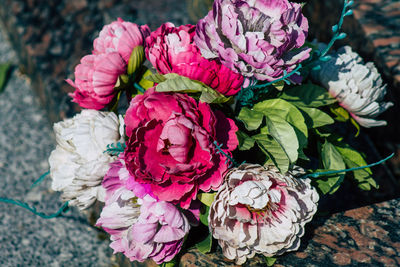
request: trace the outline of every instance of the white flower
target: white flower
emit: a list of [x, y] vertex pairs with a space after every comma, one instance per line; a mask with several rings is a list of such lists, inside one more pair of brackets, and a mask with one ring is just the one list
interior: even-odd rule
[[[386, 87], [383, 83], [380, 75], [372, 62], [364, 64], [362, 58], [356, 53], [352, 51], [351, 47], [346, 46], [341, 48], [335, 53], [329, 54], [332, 58], [326, 62], [322, 62], [320, 71], [313, 73], [314, 78], [327, 88], [332, 96], [338, 99], [340, 105], [345, 108], [356, 121], [362, 126], [367, 127], [382, 126], [386, 125], [386, 121], [378, 120], [373, 119], [393, 105], [391, 102], [382, 102], [386, 92]], [[320, 49], [326, 45], [323, 44], [319, 45]]]
[[62, 199], [69, 201], [71, 205], [77, 206], [82, 209], [87, 208], [97, 200], [104, 202], [104, 190], [101, 185], [102, 180], [109, 168], [109, 163], [113, 162], [116, 158], [104, 153], [108, 144], [115, 143], [119, 141], [123, 141], [123, 126], [120, 122], [115, 114], [111, 112], [102, 112], [94, 110], [83, 110], [81, 113], [70, 119], [54, 124], [54, 129], [56, 137], [57, 147], [51, 154], [49, 158], [50, 168], [50, 175], [52, 179], [52, 189], [58, 191], [63, 191]]
[[319, 197], [315, 189], [311, 188], [309, 179], [294, 179], [290, 173], [284, 175], [280, 173], [276, 167], [272, 166], [265, 167], [253, 164], [243, 164], [226, 172], [225, 181], [220, 188], [210, 209], [209, 220], [209, 226], [214, 238], [218, 240], [225, 256], [239, 264], [243, 264], [248, 258], [252, 258], [256, 253], [271, 256], [279, 255], [285, 252], [296, 250], [300, 244], [300, 238], [304, 233], [304, 225], [311, 220], [317, 209], [317, 204]]

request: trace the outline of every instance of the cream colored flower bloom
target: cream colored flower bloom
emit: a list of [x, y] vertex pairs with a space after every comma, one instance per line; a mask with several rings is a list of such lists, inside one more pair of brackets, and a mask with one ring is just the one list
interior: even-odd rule
[[[372, 62], [364, 63], [361, 57], [356, 53], [352, 51], [351, 47], [346, 46], [341, 48], [335, 53], [331, 54], [332, 58], [328, 61], [321, 64], [321, 70], [314, 73], [313, 77], [326, 88], [332, 96], [338, 99], [340, 105], [346, 109], [350, 114], [361, 126], [366, 127], [382, 126], [386, 125], [386, 121], [373, 119], [386, 110], [394, 104], [390, 102], [382, 102], [386, 92], [386, 85], [383, 85], [382, 79], [376, 68]], [[321, 47], [326, 46], [322, 43]]]
[[300, 244], [300, 238], [304, 233], [304, 225], [311, 220], [317, 209], [317, 204], [319, 197], [315, 189], [311, 187], [308, 179], [301, 180], [296, 179], [290, 174], [283, 175], [273, 166], [265, 167], [253, 164], [244, 164], [239, 167], [231, 169], [225, 176], [225, 181], [220, 188], [210, 209], [209, 222], [210, 230], [219, 243], [223, 250], [224, 255], [238, 264], [243, 264], [248, 258], [252, 258], [256, 253], [271, 256], [279, 255], [285, 252], [296, 250]]
[[109, 168], [109, 163], [113, 162], [116, 158], [104, 153], [108, 144], [115, 143], [123, 140], [123, 134], [121, 124], [116, 115], [110, 112], [102, 112], [94, 110], [83, 110], [81, 113], [70, 119], [54, 124], [54, 130], [56, 137], [57, 145], [56, 149], [52, 152], [49, 158], [50, 168], [50, 175], [52, 179], [52, 189], [63, 192], [62, 199], [70, 201], [69, 204], [85, 209], [95, 202], [95, 200], [104, 201], [104, 190], [101, 185], [102, 180]]

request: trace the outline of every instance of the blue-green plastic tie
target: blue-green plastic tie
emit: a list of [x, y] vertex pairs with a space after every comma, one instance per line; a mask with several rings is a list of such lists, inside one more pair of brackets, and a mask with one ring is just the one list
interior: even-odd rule
[[269, 82], [265, 84], [255, 85], [247, 87], [246, 89], [257, 89], [266, 87], [278, 82], [282, 80], [283, 80], [287, 83], [286, 79], [295, 74], [299, 71], [302, 66], [300, 63], [294, 70], [287, 74], [286, 75], [286, 71], [284, 72], [284, 76], [283, 76], [280, 78], [273, 81]]
[[35, 181], [33, 183], [31, 186], [31, 189], [38, 185], [39, 184], [44, 180], [44, 178], [50, 174], [50, 171], [48, 171], [42, 175]]
[[321, 54], [319, 58], [321, 59], [323, 57], [327, 54], [335, 42], [339, 39], [339, 40], [344, 38], [346, 37], [345, 35], [341, 35], [340, 30], [342, 27], [344, 21], [344, 17], [352, 14], [352, 10], [350, 9], [348, 10], [353, 3], [353, 1], [344, 0], [343, 8], [341, 14], [340, 19], [338, 23], [332, 27], [332, 30], [334, 34], [331, 40], [328, 44], [324, 51]]
[[331, 171], [321, 172], [312, 173], [299, 177], [302, 178], [306, 178], [310, 177], [312, 178], [316, 178], [320, 176], [324, 176], [341, 173], [346, 172], [354, 171], [362, 169], [369, 168], [374, 166], [379, 165], [390, 159], [394, 156], [394, 153], [391, 154], [391, 155], [377, 162], [364, 166], [356, 167], [347, 169]]
[[137, 83], [134, 83], [134, 86], [139, 92], [144, 93], [146, 90], [141, 86]]
[[[218, 151], [215, 153], [219, 154], [220, 153], [224, 155], [227, 159], [227, 160], [231, 161], [232, 164], [236, 167], [240, 166], [239, 165], [235, 160], [221, 149], [221, 145], [218, 145], [217, 141], [214, 141], [213, 143]], [[231, 166], [232, 165], [228, 166], [231, 167]]]
[[35, 207], [30, 207], [27, 203], [12, 199], [6, 198], [0, 198], [0, 202], [2, 202], [19, 206], [30, 211], [34, 214], [42, 218], [47, 219], [51, 219], [60, 216], [63, 212], [67, 212], [69, 207], [68, 206], [68, 201], [64, 203], [62, 207], [55, 213], [48, 215], [45, 214], [41, 212], [38, 212]]

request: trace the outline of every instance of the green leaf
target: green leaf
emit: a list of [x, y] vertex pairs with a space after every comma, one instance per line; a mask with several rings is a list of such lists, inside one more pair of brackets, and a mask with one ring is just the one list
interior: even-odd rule
[[[321, 154], [323, 165], [325, 169], [334, 170], [341, 170], [346, 168], [346, 166], [341, 155], [334, 145], [325, 140], [325, 143], [322, 145]], [[332, 194], [338, 189], [344, 178], [345, 172], [341, 174], [337, 174], [330, 176], [319, 178], [315, 181], [318, 187], [324, 195], [328, 193]]]
[[290, 161], [287, 155], [282, 147], [272, 136], [265, 134], [259, 134], [251, 137], [256, 141], [256, 142], [260, 148], [270, 159], [274, 164], [282, 173], [286, 173], [289, 167], [290, 163]]
[[201, 223], [202, 223], [207, 226], [208, 226], [208, 217], [210, 208], [209, 206], [205, 206], [204, 212], [203, 210], [200, 214], [200, 219]]
[[357, 130], [356, 135], [355, 133], [355, 137], [358, 137], [360, 133], [361, 129], [359, 124], [357, 123], [353, 117], [352, 118], [351, 116], [350, 121], [354, 126]]
[[152, 75], [153, 75], [151, 71], [148, 69], [143, 75], [140, 81], [139, 80], [139, 85], [145, 89], [147, 90], [148, 89], [154, 86], [154, 82], [151, 81], [146, 78]]
[[202, 241], [196, 244], [196, 248], [202, 253], [204, 254], [210, 252], [212, 247], [212, 236], [210, 232], [207, 237]]
[[145, 79], [154, 83], [160, 83], [166, 81], [166, 79], [163, 75], [159, 74], [151, 74], [153, 75], [149, 75], [145, 77]]
[[144, 47], [142, 46], [138, 46], [134, 48], [130, 56], [127, 68], [127, 73], [128, 75], [132, 75], [143, 63], [145, 59], [144, 51]]
[[299, 109], [290, 103], [282, 99], [271, 99], [256, 104], [252, 110], [262, 112], [267, 116], [277, 116], [288, 122], [293, 128], [297, 137], [299, 145], [298, 146], [298, 153], [306, 158], [303, 152], [303, 148], [307, 147], [308, 137], [308, 129], [306, 124], [305, 119]]
[[347, 110], [346, 110], [342, 107], [338, 105], [334, 107], [333, 107], [330, 108], [330, 111], [337, 116], [334, 119], [341, 122], [345, 122], [349, 120], [350, 118], [350, 116]]
[[297, 106], [308, 107], [319, 107], [332, 104], [338, 101], [330, 95], [328, 91], [324, 88], [314, 84], [304, 84], [299, 86], [293, 87], [285, 91], [281, 96], [281, 98], [286, 100]]
[[238, 116], [238, 119], [243, 122], [247, 130], [251, 131], [259, 128], [263, 120], [264, 116], [264, 114], [255, 110], [252, 110], [246, 107], [243, 107], [240, 112]]
[[172, 259], [172, 260], [168, 262], [164, 262], [159, 265], [161, 267], [173, 267], [178, 266], [178, 263], [176, 258]]
[[282, 91], [284, 89], [285, 83], [283, 80], [281, 80], [277, 82], [272, 84], [272, 86], [274, 86], [278, 91]]
[[273, 266], [277, 259], [273, 257], [264, 257], [264, 259], [268, 267], [269, 267]]
[[0, 94], [5, 88], [5, 87], [7, 79], [7, 75], [10, 69], [11, 65], [12, 64], [7, 63], [3, 63], [1, 64], [0, 65]]
[[249, 150], [254, 146], [255, 142], [255, 140], [251, 137], [249, 136], [245, 133], [241, 131], [237, 131], [236, 134], [239, 142], [239, 146], [238, 147], [240, 151]]
[[298, 152], [299, 144], [296, 133], [291, 125], [286, 121], [280, 117], [274, 114], [269, 114], [271, 115], [265, 116], [266, 120], [266, 126], [270, 134], [281, 146], [284, 150], [290, 161], [291, 162], [295, 162], [298, 157]]
[[204, 204], [209, 207], [210, 207], [214, 200], [216, 193], [199, 193], [197, 196], [198, 199]]
[[301, 110], [307, 124], [309, 128], [315, 128], [320, 127], [334, 123], [334, 120], [327, 114], [316, 108], [312, 108], [300, 107], [300, 111]]
[[[352, 168], [364, 166], [368, 165], [361, 153], [352, 148], [346, 144], [335, 144], [335, 147], [339, 152], [342, 156], [348, 168]], [[371, 190], [371, 186], [375, 188], [379, 188], [376, 182], [372, 176], [372, 172], [370, 168], [367, 168], [359, 170], [353, 171], [353, 177], [358, 183], [359, 188], [367, 191]]]
[[220, 93], [214, 90], [210, 87], [198, 81], [192, 80], [186, 77], [173, 73], [163, 75], [167, 79], [157, 85], [156, 90], [158, 92], [172, 92], [195, 93], [201, 93], [200, 100], [201, 102], [212, 103], [223, 103], [228, 102], [231, 98], [226, 97]]

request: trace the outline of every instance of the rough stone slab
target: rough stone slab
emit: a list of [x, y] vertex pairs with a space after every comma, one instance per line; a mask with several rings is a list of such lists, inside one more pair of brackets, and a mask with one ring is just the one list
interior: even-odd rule
[[67, 93], [74, 89], [63, 80], [73, 77], [74, 68], [79, 62], [80, 58], [92, 51], [92, 42], [103, 26], [120, 17], [129, 21], [140, 24], [147, 24], [154, 30], [165, 22], [170, 21], [178, 25], [190, 23], [185, 0], [101, 0], [97, 1], [81, 0], [60, 0], [54, 1], [28, 0], [0, 0], [0, 20], [4, 23], [13, 46], [17, 52], [17, 56], [24, 70], [32, 80], [32, 85], [39, 97], [51, 121], [55, 122], [72, 115], [79, 107], [71, 103]]
[[[40, 211], [46, 213], [53, 213], [62, 205], [58, 193], [50, 192], [50, 178], [45, 180], [38, 186], [30, 190], [32, 183], [49, 168], [47, 160], [50, 152], [55, 146], [54, 136], [47, 119], [44, 109], [40, 108], [31, 88], [30, 81], [15, 68], [12, 73], [4, 92], [0, 94], [0, 197], [22, 200], [35, 206]], [[36, 216], [22, 208], [0, 202], [0, 266], [110, 266], [112, 253], [108, 246], [108, 242], [97, 238], [101, 233], [96, 229], [88, 224], [86, 216], [73, 209], [61, 217], [47, 220]], [[15, 54], [5, 41], [0, 31], [0, 62], [10, 62], [15, 63]]]
[[[288, 266], [400, 266], [400, 229], [399, 225], [400, 219], [400, 199], [393, 200], [342, 212], [334, 215], [328, 219], [322, 218], [316, 218], [306, 230], [306, 236], [303, 240], [303, 244], [298, 252], [286, 255], [279, 258], [276, 265], [277, 267]], [[312, 240], [306, 240], [311, 236]]]

